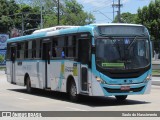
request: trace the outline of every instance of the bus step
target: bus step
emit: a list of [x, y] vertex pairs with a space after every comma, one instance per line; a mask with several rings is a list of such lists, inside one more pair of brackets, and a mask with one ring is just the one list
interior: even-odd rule
[[16, 83], [15, 82], [11, 82], [11, 84], [15, 84], [16, 86]]
[[51, 91], [51, 88], [45, 88], [46, 91]]
[[89, 93], [87, 92], [80, 92], [81, 95], [89, 95]]

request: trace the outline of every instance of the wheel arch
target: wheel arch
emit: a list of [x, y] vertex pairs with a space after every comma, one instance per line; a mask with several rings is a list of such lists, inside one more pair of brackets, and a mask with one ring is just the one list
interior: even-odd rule
[[75, 82], [76, 86], [77, 86], [76, 82], [73, 76], [71, 75], [69, 75], [67, 79], [66, 86], [66, 92], [68, 93], [70, 88], [71, 82]]

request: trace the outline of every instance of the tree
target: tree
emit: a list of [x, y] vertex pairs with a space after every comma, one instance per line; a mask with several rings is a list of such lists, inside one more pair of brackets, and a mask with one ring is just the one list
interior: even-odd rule
[[[33, 32], [34, 31], [30, 29], [37, 29], [39, 27], [40, 23], [40, 12], [38, 7], [34, 7], [34, 8], [26, 4], [22, 4], [17, 12], [17, 18], [16, 16], [15, 20], [14, 24], [15, 22], [15, 27], [19, 29], [23, 29], [21, 28], [24, 27], [24, 34], [29, 34]], [[23, 22], [23, 26], [22, 24]]]
[[[60, 25], [83, 25], [93, 23], [95, 20], [94, 16], [90, 13], [88, 13], [83, 10], [83, 6], [80, 4], [75, 0], [59, 0], [60, 2], [60, 8], [59, 6], [60, 14], [59, 12], [60, 20]], [[39, 7], [40, 10], [42, 4], [43, 7], [43, 13], [44, 27], [49, 27], [57, 25], [57, 6], [57, 0], [28, 0], [24, 0], [25, 1], [23, 3], [27, 3], [33, 7]], [[16, 0], [17, 2], [22, 4], [22, 1], [22, 0]]]
[[154, 50], [156, 50], [156, 52], [160, 52], [160, 48], [159, 50], [160, 46], [160, 0], [155, 0], [155, 2], [151, 1], [149, 5], [150, 6], [146, 6], [141, 9], [139, 7], [136, 21], [136, 23], [142, 24], [148, 28], [149, 32], [151, 35], [151, 40], [155, 41], [153, 42]]
[[160, 41], [160, 0], [155, 0], [155, 2], [151, 1], [149, 5], [150, 6], [146, 6], [141, 9], [139, 7], [138, 12], [136, 22], [137, 23], [145, 25], [148, 29], [151, 35], [151, 39], [155, 41]]
[[0, 4], [1, 2], [0, 7], [0, 33], [6, 33], [8, 32], [10, 28], [12, 28], [14, 24], [13, 19], [14, 19], [14, 15], [13, 14], [17, 12], [15, 11], [17, 11], [19, 7], [18, 6], [15, 2], [14, 0], [9, 0], [11, 1], [5, 0], [0, 0]]
[[65, 8], [64, 6], [63, 11], [62, 15], [63, 14], [62, 18], [61, 23], [65, 25], [83, 25], [93, 23], [95, 19], [93, 15], [90, 13], [84, 12], [83, 10], [83, 6], [80, 4], [76, 2], [78, 1], [74, 0], [65, 0]]
[[[135, 22], [137, 15], [136, 14], [132, 14], [128, 12], [124, 13], [122, 13], [121, 16], [121, 22], [124, 23], [135, 23], [136, 21]], [[113, 22], [113, 23], [117, 23], [118, 21], [118, 16], [116, 16]]]

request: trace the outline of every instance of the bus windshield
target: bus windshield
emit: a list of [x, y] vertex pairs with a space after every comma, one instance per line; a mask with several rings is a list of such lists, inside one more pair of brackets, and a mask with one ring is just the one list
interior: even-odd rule
[[125, 38], [126, 37], [117, 38], [110, 38], [112, 37], [106, 38], [97, 38], [96, 41], [96, 64], [103, 69], [132, 69], [143, 68], [149, 65], [150, 63], [150, 58], [149, 45], [149, 41], [147, 38], [143, 37], [139, 37], [135, 36], [137, 37]]

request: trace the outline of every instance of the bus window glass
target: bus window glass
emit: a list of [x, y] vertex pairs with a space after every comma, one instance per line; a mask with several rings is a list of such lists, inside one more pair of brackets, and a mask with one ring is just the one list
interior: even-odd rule
[[28, 42], [26, 40], [25, 45], [25, 56], [23, 57], [28, 58]]
[[68, 38], [68, 44], [67, 48], [68, 52], [68, 57], [74, 57], [74, 47], [75, 47], [73, 43], [73, 37], [71, 36], [69, 37]]
[[58, 45], [57, 39], [54, 39], [52, 43], [52, 56], [53, 58], [57, 57], [57, 48], [56, 50], [57, 46], [57, 43]]
[[28, 58], [32, 58], [32, 41], [29, 41], [28, 44]]
[[20, 55], [20, 59], [24, 59], [24, 55], [25, 45], [24, 43], [21, 43]]

